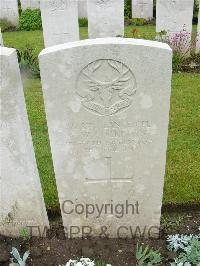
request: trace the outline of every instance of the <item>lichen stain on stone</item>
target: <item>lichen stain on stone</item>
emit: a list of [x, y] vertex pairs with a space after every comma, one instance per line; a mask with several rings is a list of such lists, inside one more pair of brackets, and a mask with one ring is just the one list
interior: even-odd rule
[[16, 216], [18, 208], [18, 204], [16, 200], [15, 204], [11, 207], [11, 210], [4, 219], [3, 222], [4, 226], [6, 224], [12, 224]]

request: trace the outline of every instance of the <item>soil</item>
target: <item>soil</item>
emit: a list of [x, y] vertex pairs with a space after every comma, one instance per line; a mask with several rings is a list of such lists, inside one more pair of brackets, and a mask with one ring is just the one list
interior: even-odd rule
[[198, 228], [200, 224], [200, 210], [196, 210], [186, 211], [177, 213], [172, 211], [168, 212], [165, 211], [162, 216], [162, 221], [161, 234], [159, 239], [104, 239], [106, 238], [98, 239], [66, 239], [65, 236], [64, 231], [61, 225], [51, 225], [51, 228], [48, 232], [46, 238], [42, 238], [32, 237], [29, 241], [22, 238], [11, 238], [0, 236], [0, 266], [9, 265], [11, 254], [10, 256], [11, 247], [16, 247], [21, 255], [28, 249], [30, 252], [30, 257], [27, 261], [27, 265], [36, 265], [41, 266], [46, 265], [50, 266], [57, 265], [65, 265], [69, 259], [84, 257], [94, 258], [97, 260], [112, 264], [112, 266], [124, 266], [126, 265], [131, 266], [135, 265], [135, 251], [137, 242], [144, 246], [148, 245], [153, 248], [159, 250], [164, 258], [162, 265], [169, 265], [169, 261], [173, 261], [175, 255], [167, 250], [166, 245], [166, 238], [168, 234], [191, 234], [189, 233], [199, 234]]
[[179, 72], [193, 73], [200, 73], [200, 67], [195, 67], [195, 68], [188, 66], [183, 66], [181, 71]]
[[2, 32], [15, 32], [16, 30], [16, 26], [11, 26], [7, 27], [4, 31], [3, 29]]

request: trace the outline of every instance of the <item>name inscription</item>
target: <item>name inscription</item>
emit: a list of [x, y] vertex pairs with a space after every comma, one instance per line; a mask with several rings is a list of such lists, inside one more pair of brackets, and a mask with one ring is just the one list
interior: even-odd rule
[[124, 152], [133, 151], [137, 148], [152, 142], [151, 136], [152, 128], [149, 121], [123, 122], [109, 121], [111, 122], [104, 123], [101, 128], [95, 120], [91, 122], [71, 123], [67, 124], [67, 128], [69, 129], [69, 133], [67, 143], [72, 144], [74, 148], [79, 150], [85, 151], [102, 150], [102, 152]]

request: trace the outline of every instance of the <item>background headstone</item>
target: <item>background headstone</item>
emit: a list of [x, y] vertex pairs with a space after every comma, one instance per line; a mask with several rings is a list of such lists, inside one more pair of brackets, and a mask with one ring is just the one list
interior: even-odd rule
[[170, 33], [175, 33], [179, 32], [184, 29], [189, 33], [191, 34], [192, 30], [192, 24], [193, 12], [194, 0], [157, 0], [156, 11], [156, 32], [166, 31]]
[[0, 197], [0, 234], [15, 236], [19, 236], [21, 229], [27, 226], [32, 228], [32, 235], [39, 235], [43, 233], [45, 227], [49, 226], [41, 188], [39, 176], [37, 169], [33, 148], [30, 130], [27, 117], [22, 85], [16, 52], [14, 49], [0, 47], [1, 83], [1, 147], [0, 151], [1, 157]]
[[21, 7], [23, 10], [26, 9], [39, 9], [40, 7], [40, 0], [21, 0]]
[[72, 41], [76, 41], [79, 40], [79, 36], [78, 13], [78, 6], [76, 0], [40, 0], [40, 4], [42, 19], [43, 33], [44, 37], [45, 47], [61, 44]]
[[1, 31], [1, 27], [0, 29], [0, 46], [3, 46], [3, 39]]
[[124, 34], [124, 0], [88, 0], [87, 4], [88, 10], [88, 30], [89, 38], [108, 37], [112, 37], [123, 36]]
[[132, 17], [135, 18], [143, 18], [147, 20], [152, 19], [153, 17], [153, 0], [132, 0]]
[[198, 20], [197, 33], [196, 48], [196, 52], [199, 53], [200, 53], [200, 3], [199, 5], [199, 9]]
[[78, 0], [78, 14], [79, 18], [86, 18], [88, 17], [87, 12], [87, 0]]
[[16, 25], [18, 24], [19, 16], [18, 9], [18, 5], [17, 0], [1, 0], [0, 3], [0, 19], [6, 19], [14, 25]]
[[[39, 56], [42, 82], [52, 155], [64, 225], [69, 233], [71, 226], [77, 226], [80, 231], [75, 236], [82, 236], [81, 229], [85, 226], [92, 229], [91, 235], [100, 237], [102, 226], [106, 226], [109, 237], [127, 236], [131, 237], [130, 226], [134, 231], [138, 225], [145, 235], [155, 235], [159, 230], [166, 157], [172, 70], [172, 52], [167, 44], [142, 40], [114, 38], [104, 38], [100, 39], [82, 41], [62, 45], [43, 50]], [[106, 213], [105, 208], [99, 218], [96, 211], [87, 217], [81, 206], [77, 208], [79, 215], [75, 211], [75, 205], [98, 204], [99, 209], [104, 204], [134, 204], [138, 202], [139, 210], [133, 214], [130, 205], [129, 212], [117, 218], [115, 213]], [[125, 230], [119, 231], [120, 226], [125, 226]], [[121, 210], [119, 205], [116, 212]], [[156, 227], [151, 231], [150, 226]], [[73, 210], [72, 214], [65, 214]]]

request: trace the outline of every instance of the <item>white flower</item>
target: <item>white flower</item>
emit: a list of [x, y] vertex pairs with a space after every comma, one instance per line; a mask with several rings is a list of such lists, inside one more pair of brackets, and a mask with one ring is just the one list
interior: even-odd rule
[[74, 260], [69, 260], [66, 265], [67, 266], [95, 266], [95, 265], [94, 261], [92, 261], [88, 258], [81, 258], [80, 261]]
[[77, 266], [82, 266], [85, 265], [81, 263], [83, 262], [78, 262], [74, 265]]
[[71, 259], [67, 262], [66, 266], [72, 266], [76, 265], [77, 261], [75, 260], [71, 260]]

